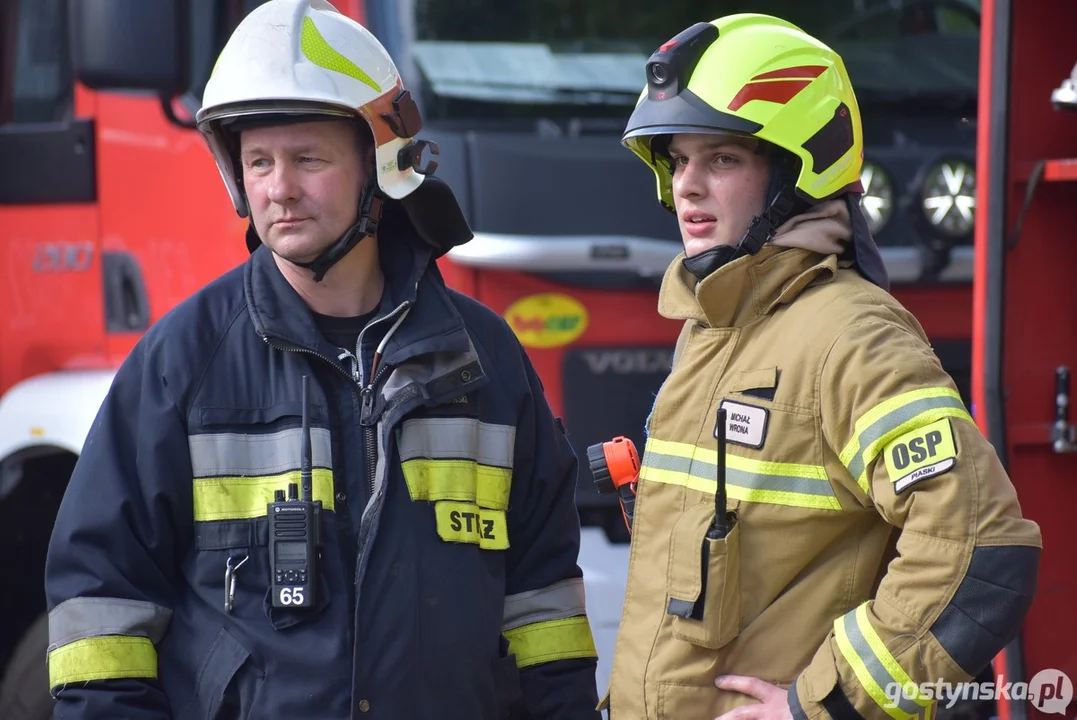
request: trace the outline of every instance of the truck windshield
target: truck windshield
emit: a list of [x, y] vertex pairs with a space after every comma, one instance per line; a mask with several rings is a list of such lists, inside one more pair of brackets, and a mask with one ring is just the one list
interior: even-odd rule
[[787, 19], [831, 45], [842, 55], [859, 96], [868, 101], [961, 100], [966, 103], [975, 97], [978, 75], [979, 2], [964, 0], [750, 0], [633, 0], [573, 2], [566, 0], [471, 0], [465, 3], [447, 3], [440, 0], [414, 0], [415, 16], [414, 58], [437, 113], [452, 116], [472, 103], [560, 106], [573, 113], [621, 114], [634, 103], [642, 89], [644, 60], [663, 42], [695, 22], [737, 12], [764, 12]]

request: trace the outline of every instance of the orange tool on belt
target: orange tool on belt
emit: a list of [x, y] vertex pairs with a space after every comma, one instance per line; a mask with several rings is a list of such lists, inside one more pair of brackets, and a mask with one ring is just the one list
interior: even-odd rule
[[620, 502], [627, 527], [631, 531], [633, 510], [640, 467], [640, 460], [633, 442], [628, 437], [619, 436], [610, 441], [588, 446], [587, 456], [596, 487], [599, 493], [605, 495], [616, 492], [619, 496]]

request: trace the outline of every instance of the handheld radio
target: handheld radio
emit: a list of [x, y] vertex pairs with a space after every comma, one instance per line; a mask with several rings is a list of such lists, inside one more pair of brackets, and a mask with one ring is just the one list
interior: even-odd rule
[[726, 470], [726, 449], [727, 411], [720, 407], [717, 412], [717, 421], [715, 427], [715, 437], [717, 441], [716, 472], [715, 515], [706, 537], [712, 540], [719, 540], [724, 538], [728, 535], [736, 521], [736, 513], [727, 511]]
[[321, 543], [320, 530], [322, 502], [312, 500], [312, 455], [307, 396], [308, 378], [304, 375], [302, 379], [302, 419], [300, 475], [302, 498], [296, 483], [289, 483], [287, 500], [284, 490], [275, 490], [275, 501], [268, 505], [269, 539], [272, 607], [311, 608], [316, 602], [315, 592]]
[[730, 531], [730, 519], [727, 515], [726, 472], [726, 431], [727, 427], [726, 410], [720, 407], [717, 412], [717, 419], [715, 429], [715, 437], [717, 441], [716, 472], [715, 515], [707, 534], [708, 539], [717, 540], [725, 538]]

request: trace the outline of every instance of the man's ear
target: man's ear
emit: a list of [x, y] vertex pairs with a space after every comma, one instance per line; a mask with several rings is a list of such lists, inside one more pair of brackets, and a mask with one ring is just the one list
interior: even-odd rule
[[365, 121], [356, 119], [354, 124], [357, 144], [360, 151], [361, 161], [364, 168], [370, 173], [375, 172], [376, 166], [376, 150], [375, 139], [370, 127]]

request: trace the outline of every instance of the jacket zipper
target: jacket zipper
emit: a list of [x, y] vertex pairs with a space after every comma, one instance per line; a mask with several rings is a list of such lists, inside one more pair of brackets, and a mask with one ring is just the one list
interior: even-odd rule
[[[282, 351], [305, 353], [323, 360], [359, 387], [361, 410], [363, 414], [369, 412], [373, 403], [373, 389], [384, 373], [384, 366], [379, 367], [377, 354], [373, 360], [371, 370], [375, 373], [369, 384], [363, 385], [363, 368], [360, 354], [355, 356], [355, 369], [350, 373], [340, 366], [339, 361], [333, 360], [318, 352], [298, 346], [281, 344], [273, 341], [264, 334], [261, 339], [269, 346]], [[364, 426], [364, 446], [367, 469], [368, 488], [372, 499], [376, 476], [376, 462], [377, 458], [376, 435], [373, 427]], [[371, 327], [394, 317], [409, 306], [411, 302], [405, 301], [386, 316], [378, 319], [364, 327], [358, 337], [356, 350], [359, 351], [363, 334]]]
[[[376, 481], [377, 444], [376, 429], [374, 425], [363, 425], [364, 443], [368, 497], [373, 499]], [[360, 391], [361, 407], [361, 412], [363, 416], [370, 412], [373, 404], [373, 393], [372, 386], [367, 386]], [[376, 376], [371, 385], [377, 380]]]
[[[370, 327], [391, 319], [410, 306], [410, 302], [405, 301], [384, 317], [378, 319], [364, 327], [360, 332], [356, 342], [356, 364], [358, 372], [357, 380], [360, 386], [361, 420], [372, 410], [374, 389], [383, 374], [384, 366], [379, 367], [380, 356], [377, 351], [372, 359], [370, 382], [364, 385], [363, 380], [363, 369], [361, 353], [361, 346], [363, 335]], [[369, 498], [373, 501], [376, 481], [377, 445], [376, 428], [372, 425], [363, 425], [367, 483]]]
[[[361, 411], [361, 423], [363, 416], [372, 409], [374, 387], [383, 374], [386, 366], [379, 367], [379, 355], [375, 353], [371, 369], [372, 375], [371, 382], [364, 386], [361, 354], [355, 357], [355, 368], [350, 374], [335, 361], [316, 351], [292, 345], [283, 345], [272, 341], [264, 334], [261, 339], [269, 346], [282, 351], [306, 353], [323, 360], [359, 387]], [[368, 508], [373, 506], [376, 481], [376, 464], [378, 455], [376, 429], [373, 425], [363, 425], [364, 451], [368, 492]], [[362, 519], [357, 529], [360, 545], [357, 549], [355, 573], [353, 578], [354, 598], [357, 597], [360, 571], [365, 544], [363, 534], [363, 524]], [[405, 301], [387, 315], [372, 322], [362, 329], [357, 339], [356, 350], [360, 351], [362, 338], [367, 329], [379, 323], [394, 317], [410, 306], [410, 302]]]
[[296, 346], [284, 345], [271, 341], [268, 336], [263, 335], [262, 339], [268, 346], [281, 351], [305, 353], [323, 360], [348, 379], [354, 382], [354, 377], [341, 367], [337, 361], [332, 360], [318, 352], [308, 349]]

